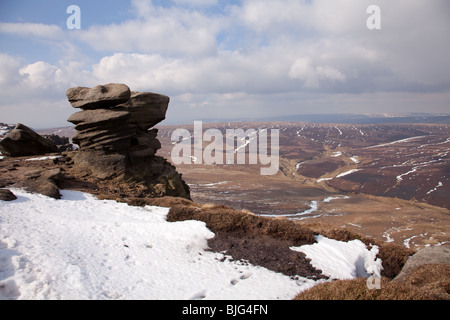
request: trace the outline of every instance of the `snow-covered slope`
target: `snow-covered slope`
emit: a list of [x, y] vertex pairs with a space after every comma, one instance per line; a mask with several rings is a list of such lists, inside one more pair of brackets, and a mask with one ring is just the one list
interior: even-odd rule
[[[244, 262], [232, 261], [222, 254], [207, 251], [207, 240], [215, 236], [202, 221], [189, 221], [170, 223], [166, 221], [167, 208], [153, 207], [133, 207], [115, 201], [99, 200], [89, 194], [71, 191], [62, 191], [63, 198], [58, 200], [14, 189], [17, 200], [10, 202], [0, 201], [0, 299], [244, 299], [291, 299], [298, 293], [316, 284], [312, 279], [293, 278]], [[345, 243], [335, 246], [327, 244], [328, 249], [346, 256]], [[364, 256], [368, 251], [364, 245], [352, 245], [350, 252], [360, 250]], [[341, 268], [355, 269], [356, 265], [349, 263]], [[315, 255], [324, 256], [327, 252], [319, 251]]]

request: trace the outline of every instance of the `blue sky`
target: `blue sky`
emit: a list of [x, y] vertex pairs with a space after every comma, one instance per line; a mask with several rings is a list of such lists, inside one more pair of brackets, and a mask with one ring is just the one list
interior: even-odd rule
[[82, 9], [83, 27], [87, 28], [91, 25], [117, 23], [125, 19], [133, 18], [131, 3], [128, 1], [117, 1], [79, 0], [23, 0], [2, 0], [0, 6], [1, 11], [0, 16], [1, 21], [6, 22], [29, 22], [36, 23], [53, 24], [65, 28], [67, 18], [66, 9], [73, 4], [77, 5]]
[[[171, 97], [166, 123], [188, 122], [205, 119], [231, 119], [269, 117], [314, 113], [390, 113], [423, 112], [449, 113], [450, 95], [450, 19], [450, 2], [446, 0], [376, 0], [381, 10], [381, 30], [369, 30], [365, 24], [370, 15], [366, 11], [372, 0], [171, 0], [90, 1], [80, 0], [1, 0], [0, 7], [0, 122], [14, 123], [22, 122], [36, 128], [67, 126], [66, 118], [75, 111], [66, 100], [65, 91], [74, 86], [91, 86], [113, 82], [126, 83], [132, 90], [160, 92]], [[81, 8], [81, 30], [68, 30], [65, 24], [70, 15], [65, 10], [73, 3]]]

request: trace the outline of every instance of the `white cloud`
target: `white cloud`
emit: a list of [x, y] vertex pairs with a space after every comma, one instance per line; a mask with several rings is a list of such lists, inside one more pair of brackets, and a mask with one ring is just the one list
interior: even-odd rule
[[323, 66], [313, 66], [311, 60], [307, 58], [300, 58], [296, 59], [289, 72], [289, 77], [293, 79], [298, 79], [304, 81], [305, 87], [310, 88], [315, 88], [319, 87], [319, 82], [328, 80], [335, 81], [345, 81], [346, 77], [337, 69], [327, 65]]
[[173, 0], [175, 4], [180, 5], [185, 5], [195, 7], [199, 6], [200, 7], [204, 7], [216, 5], [218, 2], [218, 0]]
[[21, 78], [17, 71], [20, 67], [20, 63], [18, 59], [5, 54], [0, 53], [0, 85], [5, 86], [15, 84], [19, 82]]
[[138, 16], [136, 20], [131, 20], [118, 24], [99, 26], [94, 26], [86, 30], [81, 30], [79, 38], [88, 44], [96, 50], [118, 52], [162, 53], [161, 54], [184, 56], [188, 55], [197, 56], [215, 54], [217, 46], [216, 36], [223, 23], [221, 17], [211, 17], [194, 10], [188, 10], [173, 7], [169, 8], [155, 7], [148, 1], [132, 1]]
[[42, 61], [35, 62], [24, 67], [19, 70], [19, 74], [24, 77], [24, 81], [26, 81], [33, 87], [48, 88], [46, 87], [53, 86], [57, 81], [61, 74], [61, 70], [54, 66]]
[[261, 50], [256, 52], [248, 53], [221, 51], [215, 56], [205, 57], [200, 59], [187, 57], [182, 59], [165, 57], [151, 54], [128, 54], [120, 53], [105, 57], [93, 67], [93, 74], [95, 78], [104, 81], [119, 81], [127, 83], [140, 90], [158, 90], [175, 94], [192, 93], [222, 93], [241, 92], [252, 93], [264, 91], [267, 93], [285, 90], [287, 75], [289, 65], [281, 55], [278, 59], [273, 59], [273, 50]]
[[[447, 57], [450, 51], [450, 39], [447, 34], [450, 29], [450, 23], [445, 13], [450, 12], [450, 5], [448, 1], [438, 0], [431, 2], [416, 0], [399, 0], [394, 2], [387, 0], [380, 0], [376, 3], [381, 7], [382, 30], [367, 30], [366, 21], [369, 16], [365, 9], [374, 2], [367, 0], [337, 0], [333, 1], [321, 0], [307, 1], [285, 0], [274, 1], [252, 0], [244, 0], [242, 6], [235, 6], [233, 14], [238, 17], [237, 21], [260, 36], [270, 46], [281, 44], [288, 50], [296, 46], [303, 49], [298, 55], [308, 58], [312, 66], [328, 64], [334, 69], [352, 79], [351, 75], [373, 73], [376, 78], [378, 70], [384, 70], [384, 78], [390, 73], [391, 80], [381, 81], [385, 84], [395, 82], [397, 88], [402, 87], [407, 90], [418, 86], [435, 87], [443, 83], [450, 84], [450, 75], [445, 71], [450, 69], [450, 61]], [[320, 83], [314, 75], [313, 69], [302, 70], [310, 75], [306, 78], [306, 87], [320, 87]], [[386, 86], [374, 88], [371, 81], [369, 90], [384, 90]], [[323, 75], [330, 75], [330, 69], [325, 69]], [[325, 56], [336, 58], [323, 61]], [[301, 68], [300, 61], [294, 69]], [[336, 72], [338, 79], [343, 79]]]
[[52, 65], [42, 61], [23, 65], [23, 60], [4, 54], [0, 54], [0, 82], [2, 89], [0, 92], [0, 122], [4, 122], [13, 124], [21, 122], [36, 128], [51, 127], [55, 125], [65, 125], [67, 117], [73, 112], [65, 96], [65, 90], [68, 88], [70, 81], [65, 73], [64, 67]]
[[257, 0], [244, 0], [242, 6], [234, 6], [234, 15], [246, 26], [258, 32], [263, 33], [272, 37], [278, 37], [280, 33], [301, 36], [317, 35], [318, 34], [339, 35], [358, 32], [357, 30], [362, 30], [366, 25], [366, 9], [370, 1], [364, 0], [336, 0], [332, 1], [326, 0], [303, 1], [295, 0], [279, 0], [275, 1]]
[[50, 38], [54, 39], [63, 37], [64, 33], [62, 29], [55, 25], [49, 25], [37, 23], [14, 23], [0, 22], [0, 33], [5, 33], [18, 35], [23, 36], [27, 36], [43, 38]]
[[96, 50], [102, 51], [125, 52], [137, 52], [154, 53], [159, 52], [167, 54], [190, 55], [200, 55], [214, 53], [216, 46], [216, 41], [214, 36], [206, 26], [198, 25], [185, 26], [179, 21], [175, 20], [165, 21], [164, 19], [156, 18], [154, 20], [142, 21], [136, 20], [123, 23], [119, 25], [101, 26], [92, 27], [81, 34], [80, 39], [86, 42]]
[[0, 92], [0, 98], [11, 97], [18, 99], [30, 96], [45, 98], [64, 95], [66, 90], [71, 87], [84, 84], [96, 86], [98, 79], [93, 79], [92, 71], [87, 68], [89, 67], [84, 61], [71, 61], [61, 60], [54, 65], [44, 61], [38, 61], [28, 64], [24, 63], [24, 59], [0, 53], [0, 82], [2, 89]]

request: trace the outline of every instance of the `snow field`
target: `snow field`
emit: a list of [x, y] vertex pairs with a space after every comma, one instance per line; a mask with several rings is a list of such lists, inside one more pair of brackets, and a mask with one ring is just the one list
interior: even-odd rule
[[168, 209], [155, 207], [133, 207], [113, 201], [98, 200], [88, 194], [62, 190], [63, 200], [58, 200], [13, 189], [18, 199], [12, 202], [0, 202], [0, 298], [9, 299], [204, 299], [289, 299], [302, 290], [315, 284], [312, 280], [302, 279], [296, 280], [260, 267], [231, 261], [222, 254], [205, 251], [208, 239], [215, 235], [201, 221], [189, 221], [170, 223], [165, 220]]
[[[114, 201], [97, 199], [89, 194], [62, 190], [63, 199], [57, 200], [13, 188], [18, 199], [11, 202], [0, 201], [0, 299], [149, 299], [162, 300], [181, 299], [254, 300], [291, 299], [298, 293], [319, 283], [305, 278], [292, 278], [246, 262], [233, 261], [223, 254], [207, 251], [207, 240], [215, 236], [201, 221], [166, 222], [166, 215], [170, 209], [157, 207], [133, 207]], [[358, 240], [346, 243], [318, 237], [318, 243], [291, 249], [303, 251], [325, 272], [334, 278], [366, 276], [378, 267], [378, 261], [374, 261], [375, 247], [370, 251]], [[359, 253], [358, 258], [352, 256]]]

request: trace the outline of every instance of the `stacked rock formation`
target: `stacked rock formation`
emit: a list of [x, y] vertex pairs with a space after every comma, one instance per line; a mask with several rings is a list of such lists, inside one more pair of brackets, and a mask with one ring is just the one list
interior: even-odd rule
[[121, 181], [131, 181], [144, 182], [154, 196], [180, 196], [189, 198], [189, 189], [173, 166], [164, 159], [155, 155], [161, 145], [157, 137], [157, 129], [151, 128], [164, 119], [170, 101], [169, 97], [159, 94], [147, 92], [131, 92], [128, 86], [121, 84], [107, 84], [91, 88], [77, 87], [67, 90], [66, 94], [71, 105], [82, 110], [69, 117], [68, 121], [74, 124], [77, 132], [72, 141], [79, 145], [80, 149], [73, 158], [75, 164], [95, 176], [102, 179], [115, 179]]

